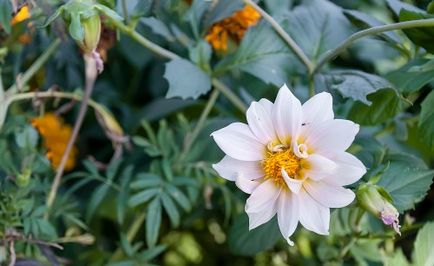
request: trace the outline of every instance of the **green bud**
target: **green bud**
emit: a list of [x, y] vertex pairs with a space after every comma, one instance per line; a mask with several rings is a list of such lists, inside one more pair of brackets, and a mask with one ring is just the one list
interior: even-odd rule
[[32, 171], [30, 168], [25, 168], [23, 172], [23, 173], [18, 174], [16, 177], [16, 184], [20, 187], [26, 187], [30, 183], [30, 179]]
[[362, 184], [356, 192], [358, 204], [367, 211], [371, 213], [383, 221], [384, 224], [390, 226], [400, 235], [400, 227], [398, 218], [399, 214], [396, 208], [392, 204], [392, 199], [388, 193], [381, 187], [376, 185], [370, 184]]
[[99, 42], [100, 38], [101, 30], [101, 21], [98, 13], [88, 18], [82, 19], [81, 21], [84, 31], [84, 38], [82, 42], [80, 45], [86, 54], [87, 53], [91, 53], [95, 51]]

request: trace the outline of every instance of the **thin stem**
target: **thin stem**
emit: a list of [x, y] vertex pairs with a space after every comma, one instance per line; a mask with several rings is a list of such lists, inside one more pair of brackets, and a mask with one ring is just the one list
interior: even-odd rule
[[[19, 86], [22, 86], [26, 84], [36, 73], [48, 60], [51, 56], [57, 49], [61, 42], [60, 39], [56, 39], [45, 51], [31, 66], [20, 78], [19, 82]], [[18, 88], [17, 84], [15, 83], [8, 89], [7, 94], [12, 95], [16, 93]]]
[[215, 89], [211, 94], [211, 95], [204, 109], [203, 110], [201, 115], [192, 133], [186, 139], [185, 145], [184, 146], [183, 151], [180, 157], [181, 159], [187, 154], [191, 147], [191, 146], [194, 142], [203, 128], [205, 124], [206, 120], [214, 105], [219, 95], [219, 90]]
[[0, 101], [3, 101], [5, 95], [3, 94], [5, 94], [2, 78], [2, 70], [0, 67]]
[[303, 51], [297, 44], [289, 35], [279, 24], [276, 20], [260, 7], [254, 2], [251, 0], [243, 0], [246, 4], [251, 6], [252, 7], [266, 20], [267, 20], [274, 29], [288, 45], [290, 48], [300, 60], [307, 68], [309, 73], [313, 72], [314, 67], [311, 61], [310, 60]]
[[312, 75], [309, 75], [308, 79], [309, 87], [309, 96], [312, 97], [315, 95], [315, 91], [314, 80]]
[[245, 113], [247, 109], [247, 107], [245, 103], [229, 88], [223, 83], [217, 79], [213, 78], [212, 81], [212, 83], [215, 87], [217, 89], [230, 101], [231, 101], [234, 106], [238, 108], [241, 112]]
[[421, 20], [415, 20], [396, 23], [392, 24], [373, 27], [368, 29], [357, 32], [352, 35], [341, 43], [339, 46], [325, 54], [323, 58], [319, 60], [318, 64], [316, 66], [313, 71], [314, 74], [319, 71], [328, 61], [332, 60], [344, 50], [350, 46], [354, 42], [357, 40], [370, 35], [374, 35], [389, 31], [411, 28], [422, 27], [434, 27], [434, 19], [423, 19]]
[[129, 21], [128, 11], [127, 7], [126, 0], [122, 0], [121, 3], [122, 1], [122, 10], [124, 18], [128, 25]]
[[73, 128], [73, 131], [67, 145], [59, 165], [56, 172], [56, 175], [52, 184], [51, 189], [47, 198], [47, 212], [46, 216], [48, 216], [48, 212], [53, 204], [58, 190], [67, 160], [77, 137], [87, 111], [88, 106], [88, 102], [92, 93], [97, 74], [96, 60], [90, 55], [84, 54], [85, 65], [85, 74], [86, 78], [85, 91], [82, 102], [80, 107], [78, 116]]

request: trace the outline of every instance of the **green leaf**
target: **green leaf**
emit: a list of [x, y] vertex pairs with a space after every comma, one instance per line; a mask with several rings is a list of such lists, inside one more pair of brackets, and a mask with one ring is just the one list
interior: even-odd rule
[[301, 2], [303, 3], [295, 7], [291, 13], [287, 15], [287, 19], [282, 25], [309, 57], [315, 61], [324, 53], [336, 47], [344, 40], [352, 34], [354, 30], [351, 24], [343, 14], [342, 9], [336, 5], [328, 1], [322, 0], [309, 0]]
[[287, 45], [283, 41], [271, 27], [267, 22], [261, 22], [256, 26], [250, 28], [237, 49], [235, 54], [226, 58], [217, 64], [214, 71], [216, 75], [222, 75], [228, 71], [237, 70], [241, 70], [257, 77], [267, 83], [273, 84], [279, 87], [288, 80], [288, 73], [294, 65], [295, 60], [289, 50]]
[[142, 18], [140, 21], [151, 29], [154, 33], [163, 37], [168, 41], [171, 42], [175, 41], [174, 37], [167, 26], [160, 20], [154, 17], [150, 17], [148, 18]]
[[401, 99], [395, 90], [391, 89], [382, 89], [368, 96], [368, 100], [373, 103], [369, 106], [359, 102], [354, 103], [349, 113], [348, 118], [362, 125], [373, 125], [384, 122], [393, 117], [402, 109], [402, 103]]
[[401, 213], [406, 210], [413, 208], [415, 204], [419, 202], [424, 198], [432, 183], [432, 179], [434, 175], [434, 170], [427, 169], [426, 166], [422, 166], [420, 162], [416, 162], [409, 157], [408, 162], [400, 161], [392, 161], [389, 166], [382, 175], [377, 185], [384, 187], [391, 196], [393, 200], [393, 204]]
[[221, 0], [217, 2], [217, 4], [212, 8], [214, 9], [210, 10], [206, 17], [205, 24], [205, 28], [207, 29], [213, 24], [230, 16], [237, 11], [243, 8], [243, 2], [240, 0]]
[[164, 251], [165, 251], [167, 247], [164, 245], [159, 245], [152, 248], [150, 248], [144, 251], [139, 255], [140, 259], [147, 261], [154, 259], [156, 257]]
[[402, 249], [397, 249], [393, 254], [389, 255], [385, 255], [383, 258], [383, 265], [388, 266], [409, 266], [411, 265], [408, 261], [406, 257], [402, 251]]
[[[426, 49], [429, 53], [434, 53], [434, 27], [418, 27], [420, 28], [403, 29], [404, 32], [409, 38], [413, 43]], [[434, 18], [434, 15], [428, 14], [425, 12], [416, 12], [403, 9], [400, 11], [399, 18], [400, 22], [407, 21], [423, 19], [427, 19]]]
[[13, 12], [11, 2], [7, 0], [1, 0], [0, 3], [0, 24], [7, 34], [10, 34], [11, 30], [11, 26], [10, 22], [12, 18], [12, 14]]
[[170, 184], [166, 184], [166, 188], [170, 196], [186, 211], [190, 211], [192, 207], [190, 202], [183, 192], [181, 190], [174, 186]]
[[78, 41], [83, 41], [84, 39], [84, 29], [81, 23], [80, 18], [80, 13], [76, 12], [72, 13], [71, 14], [71, 21], [69, 27], [69, 32], [72, 38]]
[[292, 0], [265, 0], [262, 2], [264, 2], [266, 9], [270, 15], [272, 15], [274, 17], [282, 16], [290, 10], [292, 6], [294, 1]]
[[46, 27], [50, 24], [58, 17], [62, 14], [64, 10], [64, 6], [59, 7], [49, 18], [47, 18], [43, 25], [39, 26], [42, 27]]
[[159, 188], [155, 188], [151, 189], [145, 190], [135, 194], [129, 199], [128, 204], [131, 207], [135, 207], [141, 204], [145, 203], [155, 196], [159, 194], [161, 191], [161, 189]]
[[229, 230], [228, 237], [228, 241], [229, 247], [232, 252], [237, 255], [252, 256], [258, 253], [272, 248], [277, 242], [282, 237], [278, 228], [276, 218], [274, 218], [270, 221], [254, 229], [249, 231], [248, 226], [248, 218], [247, 214], [243, 213], [236, 217], [232, 225]]
[[15, 136], [15, 141], [20, 148], [32, 148], [36, 146], [38, 141], [38, 133], [34, 128], [30, 126], [25, 126], [27, 127], [22, 128], [22, 131], [17, 132]]
[[434, 91], [431, 91], [429, 95], [425, 98], [421, 105], [421, 107], [422, 107], [418, 126], [421, 134], [422, 135], [427, 146], [432, 150], [434, 150], [434, 95]]
[[196, 39], [201, 39], [201, 22], [203, 17], [206, 13], [206, 12], [212, 4], [212, 2], [208, 1], [198, 0], [194, 0], [190, 8], [187, 12], [185, 16], [185, 20], [188, 21], [192, 29], [194, 35]]
[[190, 48], [189, 51], [189, 56], [192, 62], [193, 62], [203, 70], [208, 73], [212, 72], [211, 71], [210, 63], [212, 52], [211, 45], [210, 47], [209, 43], [204, 40], [200, 40], [197, 44], [196, 46]]
[[111, 9], [101, 4], [95, 4], [94, 7], [104, 15], [114, 20], [121, 21], [124, 19], [114, 11]]
[[403, 9], [416, 12], [423, 12], [423, 10], [418, 8], [415, 6], [407, 3], [400, 0], [386, 0], [386, 2], [388, 6], [393, 12], [396, 16], [399, 16], [401, 10]]
[[167, 63], [164, 75], [169, 84], [169, 89], [166, 95], [166, 98], [181, 97], [179, 98], [186, 99], [190, 98], [197, 99], [200, 95], [205, 94], [211, 89], [211, 81], [209, 75], [204, 72], [199, 68], [193, 64], [189, 61], [184, 59], [174, 59]]
[[162, 181], [160, 177], [154, 174], [150, 173], [141, 173], [137, 175], [137, 180], [132, 182], [129, 186], [133, 189], [143, 189], [149, 187], [154, 187], [158, 186], [162, 184]]
[[138, 0], [132, 12], [131, 17], [133, 19], [141, 17], [145, 17], [149, 15], [150, 14], [152, 10], [153, 0], [148, 0], [144, 1], [142, 0]]
[[161, 204], [160, 199], [161, 198], [157, 197], [149, 204], [147, 211], [146, 224], [146, 241], [149, 247], [154, 247], [157, 241], [161, 220], [162, 213], [161, 212]]
[[430, 63], [434, 62], [434, 60], [431, 60], [419, 58], [410, 61], [406, 64], [400, 68], [387, 74], [386, 78], [392, 82], [400, 92], [408, 93], [415, 92], [419, 90], [434, 79], [434, 68], [430, 68]]
[[134, 167], [133, 165], [129, 165], [129, 166], [125, 168], [121, 175], [120, 185], [121, 189], [119, 193], [118, 194], [116, 207], [117, 219], [119, 224], [123, 224], [125, 216], [126, 208], [127, 203], [128, 205], [128, 198], [130, 190], [129, 189], [128, 184], [129, 184], [132, 177]]
[[108, 180], [113, 180], [115, 178], [118, 171], [120, 164], [121, 166], [122, 160], [117, 160], [115, 161], [110, 163], [108, 167], [107, 166], [106, 175]]
[[164, 208], [170, 219], [171, 223], [173, 227], [178, 227], [180, 222], [180, 215], [175, 204], [171, 198], [165, 193], [162, 193], [161, 196], [161, 200]]
[[92, 194], [92, 196], [88, 204], [88, 206], [86, 216], [86, 220], [89, 221], [94, 215], [97, 210], [98, 207], [106, 196], [110, 188], [111, 187], [107, 184], [101, 184]]
[[415, 266], [429, 266], [434, 265], [434, 254], [433, 250], [434, 244], [434, 222], [431, 222], [424, 225], [419, 231], [416, 238], [414, 245], [413, 261]]

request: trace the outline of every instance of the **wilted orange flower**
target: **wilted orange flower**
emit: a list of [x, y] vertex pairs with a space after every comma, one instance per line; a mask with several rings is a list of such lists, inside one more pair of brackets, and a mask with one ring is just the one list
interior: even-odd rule
[[28, 6], [26, 5], [23, 6], [23, 7], [19, 9], [19, 10], [10, 21], [11, 25], [14, 25], [30, 18], [31, 16], [31, 14]]
[[228, 48], [228, 40], [231, 40], [237, 43], [239, 43], [243, 37], [248, 28], [256, 24], [261, 16], [254, 8], [250, 6], [246, 6], [245, 8], [235, 13], [230, 17], [216, 23], [212, 26], [205, 38], [213, 47], [216, 50], [226, 52]]
[[[47, 113], [42, 116], [35, 118], [31, 120], [32, 125], [36, 128], [44, 140], [43, 144], [47, 150], [46, 157], [50, 160], [52, 167], [56, 169], [59, 165], [64, 152], [66, 148], [68, 142], [72, 133], [72, 129], [70, 125], [64, 124], [62, 120], [57, 116], [53, 113]], [[65, 170], [71, 170], [75, 165], [75, 157], [77, 153], [77, 149], [74, 147], [69, 155], [67, 162], [65, 166]]]

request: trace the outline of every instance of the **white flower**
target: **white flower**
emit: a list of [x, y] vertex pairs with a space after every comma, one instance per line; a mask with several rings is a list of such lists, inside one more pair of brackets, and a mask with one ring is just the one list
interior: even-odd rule
[[289, 238], [295, 230], [299, 221], [305, 228], [318, 234], [327, 235], [329, 230], [330, 208], [341, 208], [351, 203], [355, 196], [352, 191], [343, 187], [360, 179], [366, 172], [364, 165], [354, 156], [345, 151], [352, 143], [359, 129], [358, 125], [348, 120], [334, 119], [331, 94], [324, 92], [316, 95], [302, 105], [285, 85], [280, 89], [274, 104], [264, 98], [251, 104], [246, 115], [248, 124], [234, 123], [211, 134], [217, 144], [227, 155], [213, 167], [222, 177], [235, 183], [244, 192], [250, 194], [245, 206], [245, 210], [249, 217], [249, 231], [270, 220], [276, 213], [281, 233], [292, 246], [293, 242]]

